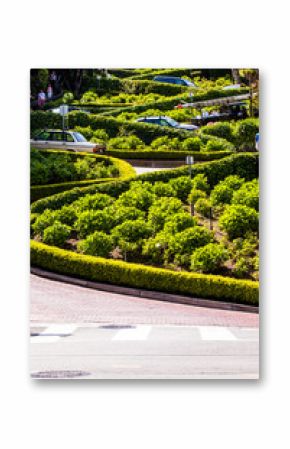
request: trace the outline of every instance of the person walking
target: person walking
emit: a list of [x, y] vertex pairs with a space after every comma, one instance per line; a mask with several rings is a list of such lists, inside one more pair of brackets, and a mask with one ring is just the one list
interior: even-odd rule
[[46, 96], [44, 91], [42, 90], [41, 90], [38, 95], [38, 106], [41, 110], [43, 108], [46, 100]]
[[53, 95], [53, 90], [51, 84], [49, 84], [47, 90], [47, 96], [48, 100], [52, 100], [51, 99]]

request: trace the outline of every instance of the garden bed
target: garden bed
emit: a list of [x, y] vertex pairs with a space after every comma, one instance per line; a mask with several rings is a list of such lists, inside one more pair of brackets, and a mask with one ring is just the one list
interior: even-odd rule
[[[193, 167], [193, 180], [189, 179], [187, 168], [142, 175], [132, 180], [117, 181], [69, 191], [37, 201], [32, 206], [32, 264], [50, 270], [95, 280], [137, 287], [195, 295], [201, 297], [258, 305], [258, 284], [252, 280], [257, 276], [257, 241], [258, 222], [256, 181], [258, 164], [257, 156], [242, 154]], [[213, 219], [209, 221], [209, 207], [213, 208]], [[189, 212], [195, 204], [195, 217]]]

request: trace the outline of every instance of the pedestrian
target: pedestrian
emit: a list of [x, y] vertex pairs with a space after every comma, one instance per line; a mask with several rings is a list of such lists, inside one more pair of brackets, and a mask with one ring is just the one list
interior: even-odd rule
[[53, 95], [53, 90], [51, 84], [49, 84], [47, 90], [47, 97], [49, 101], [52, 97]]
[[46, 96], [44, 91], [42, 90], [41, 90], [38, 95], [38, 106], [39, 108], [43, 108], [44, 105], [46, 100]]

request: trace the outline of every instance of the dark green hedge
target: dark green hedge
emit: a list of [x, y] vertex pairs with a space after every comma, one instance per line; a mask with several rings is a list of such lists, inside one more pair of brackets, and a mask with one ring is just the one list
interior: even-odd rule
[[[136, 175], [134, 168], [126, 162], [112, 157], [102, 156], [94, 154], [89, 154], [90, 157], [94, 157], [98, 161], [104, 161], [109, 159], [119, 170], [119, 178], [102, 178], [89, 180], [65, 182], [61, 183], [53, 184], [30, 186], [30, 201], [33, 202], [45, 197], [53, 195], [61, 192], [79, 187], [84, 187], [93, 185], [98, 184], [111, 182], [115, 179], [124, 179], [130, 178]], [[73, 160], [79, 157], [85, 157], [89, 155], [85, 153], [75, 153], [63, 151], [51, 150], [41, 150], [45, 153], [50, 153], [69, 154]]]
[[[208, 181], [211, 187], [215, 185], [221, 180], [230, 175], [236, 174], [248, 180], [258, 177], [258, 155], [255, 153], [243, 153], [239, 154], [235, 154], [218, 161], [214, 161], [195, 165], [192, 169], [193, 176], [199, 173], [203, 173], [208, 177]], [[77, 188], [45, 198], [39, 200], [32, 204], [31, 213], [40, 213], [48, 208], [53, 210], [58, 209], [64, 205], [69, 204], [80, 197], [90, 193], [105, 193], [116, 197], [128, 189], [130, 179], [123, 181], [115, 181], [83, 188]], [[184, 166], [176, 169], [147, 173], [137, 176], [139, 180], [152, 182], [159, 181], [167, 181], [173, 178], [185, 175], [188, 175], [188, 167]]]
[[208, 161], [221, 159], [230, 155], [232, 153], [229, 151], [201, 152], [184, 151], [178, 150], [163, 151], [155, 150], [153, 151], [148, 149], [149, 150], [107, 150], [106, 152], [109, 156], [113, 156], [117, 158], [126, 159], [133, 159], [156, 160], [173, 160], [184, 161], [187, 155], [191, 155], [194, 156], [195, 161]]
[[194, 76], [199, 76], [202, 72], [199, 70], [187, 68], [171, 68], [173, 69], [167, 68], [169, 69], [152, 69], [152, 71], [144, 73], [134, 74], [128, 77], [130, 77], [130, 79], [147, 80], [153, 79], [154, 77], [159, 75], [166, 76], [182, 77], [187, 76], [191, 77]]
[[190, 295], [196, 297], [253, 305], [257, 307], [259, 300], [258, 282], [231, 279], [219, 276], [170, 271], [168, 270], [96, 257], [83, 255], [54, 247], [48, 246], [39, 242], [31, 241], [31, 265], [55, 272], [82, 278], [93, 281], [104, 282], [119, 285], [158, 291]]

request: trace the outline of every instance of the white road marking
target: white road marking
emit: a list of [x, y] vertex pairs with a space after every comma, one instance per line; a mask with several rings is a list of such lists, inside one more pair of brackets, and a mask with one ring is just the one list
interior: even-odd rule
[[33, 336], [30, 338], [30, 342], [33, 343], [50, 343], [58, 341], [61, 337], [71, 335], [73, 332], [77, 327], [76, 325], [72, 324], [54, 324], [49, 326], [42, 332], [38, 334], [40, 335]]
[[128, 329], [122, 329], [117, 332], [112, 339], [113, 340], [123, 341], [128, 340], [146, 340], [152, 328], [152, 326], [144, 325], [139, 325], [134, 328]]
[[202, 340], [207, 341], [236, 341], [237, 337], [228, 329], [224, 327], [210, 326], [197, 326], [198, 329], [200, 333]]

